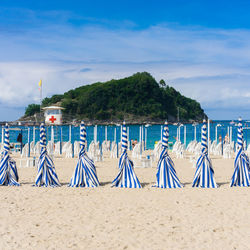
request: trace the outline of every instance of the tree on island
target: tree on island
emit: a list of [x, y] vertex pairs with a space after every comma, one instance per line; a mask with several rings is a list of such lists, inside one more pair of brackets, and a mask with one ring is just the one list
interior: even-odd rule
[[162, 78], [159, 83], [160, 86], [164, 88], [165, 86], [166, 88], [166, 84], [164, 80]]
[[36, 104], [30, 104], [30, 106], [29, 104], [27, 108], [26, 106], [25, 112], [25, 116], [32, 116], [36, 113], [39, 113], [40, 111], [40, 105]]

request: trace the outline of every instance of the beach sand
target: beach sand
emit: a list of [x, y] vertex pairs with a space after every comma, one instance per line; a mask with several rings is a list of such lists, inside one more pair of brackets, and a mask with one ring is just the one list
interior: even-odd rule
[[55, 158], [56, 168], [62, 187], [58, 188], [44, 188], [32, 187], [36, 176], [36, 168], [18, 168], [20, 177], [21, 187], [0, 187], [0, 232], [1, 236], [0, 249], [121, 249], [249, 249], [250, 241], [250, 201], [249, 188], [230, 188], [229, 184], [233, 170], [233, 159], [212, 159], [215, 172], [215, 178], [220, 187], [216, 189], [206, 189], [192, 188], [191, 184], [195, 170], [188, 159], [177, 159], [173, 157], [179, 178], [186, 187], [182, 189], [159, 189], [151, 187], [155, 183], [156, 162], [152, 168], [135, 168], [136, 173], [143, 186], [143, 189], [129, 189], [111, 188], [110, 184], [118, 172], [116, 159], [105, 158], [103, 162], [96, 162], [98, 176], [101, 183], [100, 187], [95, 189], [75, 188], [67, 187], [75, 166], [77, 159], [69, 159]]

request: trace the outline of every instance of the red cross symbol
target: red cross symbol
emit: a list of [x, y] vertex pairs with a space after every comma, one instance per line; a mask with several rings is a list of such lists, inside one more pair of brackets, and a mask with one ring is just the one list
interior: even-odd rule
[[56, 120], [57, 119], [53, 116], [52, 115], [50, 119], [48, 119], [52, 122], [50, 123], [54, 123]]

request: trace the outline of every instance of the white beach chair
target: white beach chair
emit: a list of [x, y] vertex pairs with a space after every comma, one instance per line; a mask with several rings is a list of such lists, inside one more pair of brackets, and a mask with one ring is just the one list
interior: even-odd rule
[[40, 141], [38, 141], [35, 146], [34, 149], [34, 153], [35, 155], [39, 155], [40, 153]]
[[140, 153], [141, 151], [141, 147], [140, 149], [141, 145], [140, 143], [137, 143], [134, 147], [132, 151], [132, 157], [135, 158], [140, 159], [141, 155]]
[[27, 145], [26, 143], [22, 149], [21, 158], [28, 157], [28, 142]]
[[115, 141], [113, 141], [111, 145], [110, 158], [117, 158], [117, 145]]
[[55, 144], [55, 148], [54, 153], [55, 155], [59, 155], [60, 153], [60, 142], [56, 142]]
[[159, 159], [162, 149], [162, 143], [163, 142], [159, 141], [155, 144], [153, 152], [154, 158]]
[[103, 141], [102, 145], [102, 149], [103, 153], [105, 152], [109, 152], [110, 150], [110, 141]]
[[75, 141], [74, 144], [74, 154], [77, 155], [79, 154], [80, 150], [80, 142], [79, 141]]

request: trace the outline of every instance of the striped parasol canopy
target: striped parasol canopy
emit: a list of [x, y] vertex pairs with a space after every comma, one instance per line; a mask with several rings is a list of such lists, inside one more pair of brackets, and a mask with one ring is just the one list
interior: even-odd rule
[[248, 187], [250, 186], [250, 170], [249, 159], [247, 155], [245, 153], [243, 149], [243, 135], [242, 120], [243, 119], [239, 118], [238, 129], [237, 137], [237, 141], [238, 149], [234, 164], [234, 172], [232, 177], [230, 186], [233, 187], [233, 186]]
[[80, 127], [80, 147], [79, 158], [74, 172], [69, 184], [70, 187], [96, 187], [100, 185], [99, 182], [96, 171], [96, 168], [93, 161], [89, 158], [86, 152], [85, 146], [86, 144], [86, 128], [84, 122], [85, 121], [82, 121]]
[[162, 150], [157, 166], [156, 183], [153, 187], [164, 188], [180, 188], [184, 186], [180, 183], [179, 179], [176, 174], [173, 161], [172, 160], [168, 154], [168, 148], [169, 130], [167, 121], [166, 121], [163, 128], [162, 143]]
[[46, 145], [46, 137], [45, 126], [43, 122], [40, 126], [40, 149], [41, 147], [40, 155], [37, 168], [38, 169], [38, 173], [35, 182], [35, 186], [54, 187], [60, 186], [60, 184], [56, 173], [55, 168], [53, 161], [50, 157], [47, 152]]
[[129, 158], [127, 153], [128, 145], [127, 133], [127, 129], [124, 121], [122, 128], [122, 153], [119, 160], [119, 172], [117, 176], [113, 181], [112, 183], [112, 187], [129, 188], [141, 188], [141, 185], [135, 173], [133, 163]]
[[3, 185], [8, 186], [6, 185], [13, 186], [20, 186], [19, 182], [18, 184], [18, 179], [19, 179], [17, 170], [16, 166], [16, 162], [12, 159], [11, 158], [9, 154], [10, 147], [9, 142], [9, 127], [7, 123], [5, 127], [4, 138], [4, 149], [2, 153], [2, 157], [0, 163], [0, 185]]
[[201, 143], [202, 149], [201, 154], [198, 159], [196, 165], [196, 169], [193, 181], [192, 187], [211, 188], [216, 188], [218, 187], [215, 181], [214, 176], [214, 171], [212, 167], [212, 163], [208, 155], [207, 136], [207, 127], [205, 119], [203, 122], [202, 131], [202, 139]]

